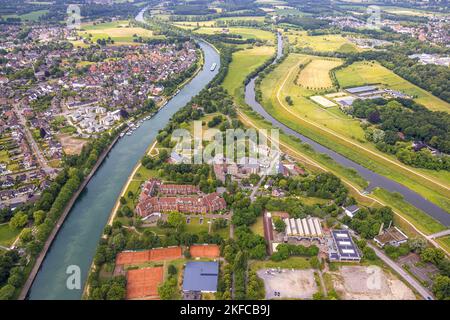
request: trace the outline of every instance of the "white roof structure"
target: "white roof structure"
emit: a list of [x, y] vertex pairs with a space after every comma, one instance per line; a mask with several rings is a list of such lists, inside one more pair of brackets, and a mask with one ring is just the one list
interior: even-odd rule
[[301, 221], [301, 220], [302, 219], [298, 218], [297, 217], [296, 222], [298, 230], [300, 236], [304, 236], [305, 235]]
[[296, 218], [285, 218], [284, 221], [286, 225], [286, 236], [298, 236], [304, 238], [319, 237], [323, 237], [323, 232], [321, 226], [320, 219], [315, 217], [302, 218], [304, 219]]
[[304, 219], [303, 217], [302, 222], [303, 227], [305, 234], [305, 236], [310, 236], [311, 234], [309, 230], [308, 225], [305, 217]]

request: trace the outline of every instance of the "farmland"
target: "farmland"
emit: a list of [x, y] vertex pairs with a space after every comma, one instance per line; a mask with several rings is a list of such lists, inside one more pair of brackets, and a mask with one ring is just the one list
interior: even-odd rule
[[2, 16], [6, 19], [7, 18], [19, 18], [24, 21], [38, 21], [40, 17], [44, 16], [45, 15], [50, 11], [47, 10], [39, 10], [31, 12], [21, 15], [11, 14], [13, 15], [8, 15]]
[[133, 44], [133, 39], [137, 37], [141, 37], [145, 39], [157, 37], [162, 37], [160, 36], [155, 36], [152, 31], [138, 27], [134, 27], [130, 26], [128, 21], [115, 21], [115, 22], [96, 24], [89, 23], [89, 24], [82, 25], [82, 28], [79, 32], [80, 36], [87, 38], [91, 37], [91, 41], [95, 42], [99, 39], [106, 39], [109, 37], [117, 43], [126, 44]]
[[291, 30], [286, 33], [289, 43], [296, 48], [305, 49], [309, 49], [313, 51], [332, 52], [355, 52], [362, 51], [344, 37], [341, 35], [330, 35], [310, 36], [304, 31], [293, 31]]
[[224, 81], [223, 86], [229, 93], [235, 97], [239, 95], [239, 88], [243, 88], [243, 82], [248, 74], [254, 70], [260, 65], [262, 64], [273, 55], [275, 51], [273, 47], [263, 46], [261, 47], [255, 47], [251, 49], [241, 50], [234, 53], [232, 62], [229, 67], [229, 71]]
[[336, 59], [318, 58], [312, 58], [303, 70], [300, 70], [296, 81], [297, 84], [305, 88], [314, 89], [323, 89], [328, 88], [332, 86], [332, 82], [329, 76], [330, 70], [338, 66], [342, 63], [341, 61]]
[[415, 97], [415, 101], [424, 105], [431, 110], [436, 111], [450, 111], [450, 104], [436, 97], [424, 90], [405, 80], [386, 68], [375, 62], [357, 62], [336, 72], [336, 77], [341, 87], [348, 87], [369, 84], [381, 84], [390, 88]]
[[[252, 39], [264, 41], [275, 41], [275, 35], [271, 32], [254, 28], [234, 27], [230, 27], [228, 32], [230, 34], [234, 34], [242, 36], [243, 39]], [[201, 27], [193, 32], [200, 34], [205, 34], [209, 35], [214, 34], [219, 34], [223, 32], [223, 28], [213, 27]]]

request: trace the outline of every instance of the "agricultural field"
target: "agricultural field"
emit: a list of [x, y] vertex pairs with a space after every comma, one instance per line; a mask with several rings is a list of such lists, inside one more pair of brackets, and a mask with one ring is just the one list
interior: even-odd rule
[[381, 84], [385, 86], [412, 96], [415, 97], [415, 101], [422, 104], [431, 110], [436, 111], [443, 111], [450, 112], [450, 104], [434, 96], [430, 93], [418, 87], [397, 75], [393, 72], [376, 62], [356, 62], [351, 65], [336, 72], [336, 78], [342, 88], [370, 84]]
[[[236, 27], [231, 27], [226, 29], [228, 29], [230, 34], [236, 34], [242, 36], [243, 39], [255, 39], [263, 41], [270, 41], [275, 42], [275, 37], [274, 33], [267, 31], [254, 28]], [[223, 28], [215, 27], [202, 27], [194, 31], [195, 33], [211, 35], [214, 34], [219, 34], [223, 32]]]
[[232, 96], [237, 97], [239, 94], [239, 88], [243, 86], [243, 82], [248, 74], [250, 73], [263, 63], [273, 55], [275, 51], [274, 47], [263, 46], [261, 47], [255, 47], [251, 49], [247, 49], [238, 51], [233, 54], [233, 58], [231, 64], [230, 64], [228, 73], [223, 83], [223, 86]]
[[[291, 54], [288, 58], [263, 80], [261, 86], [263, 105], [270, 114], [295, 130], [336, 151], [376, 172], [384, 175], [406, 185], [413, 190], [421, 194], [431, 201], [445, 209], [450, 207], [448, 199], [448, 190], [431, 181], [407, 171], [409, 168], [402, 164], [392, 156], [383, 153], [367, 142], [364, 136], [364, 131], [360, 126], [359, 121], [351, 118], [343, 113], [336, 107], [324, 109], [307, 98], [313, 93], [295, 84], [296, 71], [300, 63], [304, 63], [308, 56], [295, 54]], [[450, 180], [449, 173], [415, 168], [413, 170], [445, 186]], [[293, 100], [293, 105], [288, 107], [284, 99], [287, 95]]]
[[135, 44], [132, 40], [136, 38], [135, 36], [141, 37], [145, 39], [154, 38], [163, 36], [155, 36], [151, 30], [144, 29], [139, 27], [131, 27], [128, 21], [122, 20], [123, 21], [118, 21], [106, 23], [92, 24], [93, 23], [84, 24], [79, 32], [79, 35], [85, 38], [89, 38], [90, 35], [92, 35], [92, 41], [95, 42], [99, 39], [106, 39], [109, 37], [117, 43], [122, 44]]
[[441, 16], [439, 15], [444, 15], [443, 13], [435, 12], [428, 11], [411, 8], [407, 8], [390, 6], [381, 6], [381, 10], [388, 13], [392, 14], [410, 16], [431, 16], [436, 15]]
[[254, 21], [263, 22], [264, 20], [264, 16], [237, 16], [235, 17], [224, 17], [208, 21], [182, 21], [174, 22], [174, 25], [184, 28], [191, 29], [189, 28], [202, 27], [215, 27], [217, 22], [239, 21]]
[[291, 30], [283, 34], [288, 37], [289, 44], [297, 48], [304, 49], [309, 49], [313, 51], [328, 52], [354, 52], [363, 51], [356, 46], [347, 39], [341, 35], [334, 34], [330, 35], [310, 36], [304, 31], [295, 31]]
[[304, 88], [317, 90], [321, 90], [326, 89], [331, 87], [333, 83], [332, 82], [329, 75], [330, 70], [342, 64], [342, 60], [327, 58], [311, 58], [310, 62], [306, 66], [303, 70], [300, 70], [297, 78], [296, 83]]
[[9, 15], [1, 16], [6, 19], [9, 18], [19, 18], [24, 21], [38, 21], [40, 17], [41, 17], [48, 13], [50, 11], [48, 10], [37, 10], [39, 11], [34, 11], [26, 14], [20, 15], [12, 14], [14, 15]]

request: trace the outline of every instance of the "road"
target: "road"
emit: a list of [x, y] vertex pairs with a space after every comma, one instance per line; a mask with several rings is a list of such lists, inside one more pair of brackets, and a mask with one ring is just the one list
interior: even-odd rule
[[428, 239], [434, 239], [442, 237], [449, 235], [450, 235], [450, 229], [449, 229], [427, 236]]
[[252, 191], [250, 197], [251, 202], [254, 202], [256, 198], [256, 194], [263, 181], [265, 177], [265, 175], [262, 175], [262, 176], [258, 183], [254, 186]]
[[386, 264], [390, 267], [398, 274], [426, 300], [433, 300], [433, 295], [425, 288], [415, 279], [402, 268], [392, 260], [383, 252], [375, 246], [369, 243], [366, 245], [373, 249], [378, 257]]
[[20, 111], [17, 104], [15, 105], [14, 106], [14, 110], [24, 130], [25, 135], [29, 145], [30, 145], [32, 149], [34, 154], [37, 158], [38, 161], [41, 167], [46, 173], [50, 173], [54, 172], [54, 169], [49, 166], [47, 160], [46, 160], [34, 139], [29, 129], [26, 124], [26, 120], [22, 113]]

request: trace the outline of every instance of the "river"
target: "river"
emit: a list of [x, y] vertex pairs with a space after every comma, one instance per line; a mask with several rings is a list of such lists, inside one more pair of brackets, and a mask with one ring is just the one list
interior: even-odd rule
[[[450, 226], [450, 214], [438, 206], [422, 197], [422, 196], [401, 184], [374, 172], [348, 159], [335, 151], [331, 150], [290, 128], [273, 117], [255, 100], [255, 83], [257, 76], [249, 82], [245, 88], [245, 100], [248, 105], [268, 121], [275, 127], [282, 129], [286, 133], [296, 137], [309, 144], [315, 151], [326, 154], [333, 158], [336, 162], [346, 167], [349, 167], [354, 169], [370, 183], [367, 192], [377, 187], [383, 188], [392, 192], [397, 192], [403, 195], [405, 201], [420, 209], [441, 223], [446, 226]], [[282, 56], [282, 51], [283, 41], [281, 35], [278, 33], [278, 40], [277, 57], [274, 63]]]
[[[100, 238], [108, 219], [122, 188], [135, 166], [144, 154], [150, 143], [153, 142], [159, 130], [164, 128], [173, 114], [185, 105], [209, 83], [218, 72], [220, 64], [220, 57], [213, 47], [205, 42], [199, 41], [205, 60], [204, 68], [174, 97], [150, 120], [146, 121], [130, 136], [125, 136], [118, 141], [79, 197], [76, 202], [54, 241], [29, 292], [28, 299], [63, 299], [72, 300], [81, 298], [83, 286], [80, 290], [67, 290], [66, 285], [66, 268], [71, 265], [80, 266], [82, 283], [84, 284]], [[210, 68], [213, 63], [217, 64], [216, 69], [211, 73]]]

